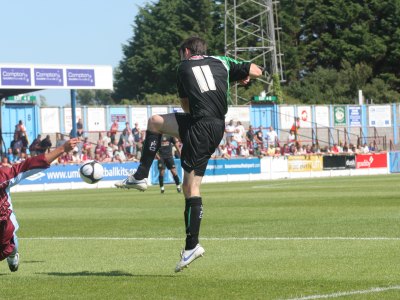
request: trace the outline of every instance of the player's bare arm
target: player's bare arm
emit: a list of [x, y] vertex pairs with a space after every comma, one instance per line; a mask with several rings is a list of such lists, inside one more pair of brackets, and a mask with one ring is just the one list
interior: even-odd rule
[[80, 141], [80, 139], [79, 138], [75, 138], [68, 140], [66, 143], [59, 147], [45, 154], [45, 158], [49, 164], [50, 163], [51, 163], [65, 152], [69, 152], [73, 150], [74, 146], [75, 148]]
[[189, 102], [188, 98], [182, 98], [180, 99], [181, 103], [181, 106], [185, 113], [189, 113], [190, 112], [189, 107]]

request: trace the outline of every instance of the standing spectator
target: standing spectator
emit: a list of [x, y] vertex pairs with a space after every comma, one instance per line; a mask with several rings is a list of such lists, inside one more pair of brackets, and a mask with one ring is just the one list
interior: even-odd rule
[[123, 131], [122, 134], [123, 143], [125, 148], [125, 153], [130, 157], [133, 153], [133, 148], [135, 145], [134, 139], [132, 133], [129, 122], [126, 122], [126, 126]]
[[270, 126], [269, 129], [269, 133], [268, 131], [267, 136], [268, 146], [272, 145], [275, 148], [278, 144], [278, 135], [276, 131], [274, 130], [273, 126]]
[[260, 152], [263, 152], [264, 148], [264, 143], [263, 128], [261, 125], [259, 129], [256, 133], [254, 137], [254, 142], [257, 143], [257, 147]]
[[246, 136], [247, 146], [249, 150], [250, 154], [254, 154], [253, 141], [254, 143], [254, 136], [255, 134], [252, 125], [249, 125], [248, 131], [246, 132]]
[[82, 120], [83, 119], [79, 118], [77, 124], [76, 123], [77, 133], [77, 137], [81, 137], [83, 134], [83, 125]]
[[239, 147], [246, 142], [246, 132], [244, 127], [240, 121], [237, 121], [235, 129], [233, 136], [233, 138], [237, 143]]
[[294, 120], [294, 122], [290, 130], [294, 132], [293, 133], [297, 136], [298, 132], [298, 130], [300, 127], [300, 119], [299, 117], [295, 117]]
[[45, 139], [44, 139], [40, 142], [39, 147], [40, 147], [38, 152], [42, 154], [43, 153], [50, 151], [50, 149], [52, 146], [51, 139], [50, 141], [50, 137], [48, 134]]
[[111, 142], [112, 142], [116, 139], [116, 135], [118, 131], [119, 126], [118, 123], [117, 119], [116, 118], [113, 122], [109, 131], [111, 135], [110, 138], [111, 138]]
[[22, 120], [19, 120], [18, 124], [15, 127], [15, 132], [17, 135], [17, 139], [21, 140], [22, 143], [22, 147], [20, 148], [27, 148], [29, 143], [28, 139], [25, 125], [24, 125]]
[[140, 127], [139, 129], [139, 125], [136, 121], [135, 126], [132, 130], [133, 138], [134, 136], [134, 141], [135, 143], [139, 143], [141, 141], [142, 137], [142, 133]]
[[225, 127], [225, 134], [226, 140], [231, 140], [233, 137], [235, 130], [234, 120], [231, 119], [227, 125]]

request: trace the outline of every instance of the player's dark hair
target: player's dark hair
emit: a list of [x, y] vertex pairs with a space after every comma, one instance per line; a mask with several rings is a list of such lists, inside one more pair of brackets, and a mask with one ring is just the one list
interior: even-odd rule
[[192, 55], [206, 55], [207, 49], [207, 45], [206, 41], [198, 37], [191, 37], [183, 41], [179, 48], [179, 53], [184, 53], [185, 49], [189, 49]]

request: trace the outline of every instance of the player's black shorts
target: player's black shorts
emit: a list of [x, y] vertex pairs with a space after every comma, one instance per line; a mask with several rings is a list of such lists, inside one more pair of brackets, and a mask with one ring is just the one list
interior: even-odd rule
[[183, 113], [175, 113], [176, 119], [179, 126], [179, 134], [183, 145], [181, 151], [181, 164], [183, 169], [190, 173], [193, 169], [196, 176], [204, 176], [205, 171], [209, 160], [211, 156], [219, 145], [223, 137], [225, 128], [225, 121], [214, 117], [206, 117], [198, 119], [192, 118], [189, 114]]
[[161, 158], [158, 161], [158, 169], [161, 170], [166, 168], [167, 166], [168, 170], [170, 170], [176, 167], [175, 164], [174, 159], [172, 157], [166, 158], [159, 157]]

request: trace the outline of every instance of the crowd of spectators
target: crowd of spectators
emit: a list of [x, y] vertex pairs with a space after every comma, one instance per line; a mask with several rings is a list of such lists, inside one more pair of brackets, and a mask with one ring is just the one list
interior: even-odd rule
[[[276, 131], [271, 125], [266, 131], [263, 127], [255, 128], [249, 124], [247, 131], [241, 122], [231, 120], [226, 124], [224, 137], [212, 157], [225, 159], [255, 157], [318, 154], [351, 154], [368, 153], [377, 151], [373, 143], [361, 145], [342, 143], [321, 147], [316, 144], [302, 144], [297, 135], [298, 126], [296, 122], [287, 135], [286, 139], [280, 140]], [[100, 162], [113, 162], [140, 161], [143, 143], [145, 136], [145, 130], [140, 129], [137, 122], [133, 128], [127, 121], [122, 131], [118, 131], [118, 122], [114, 121], [108, 131], [98, 133], [97, 138], [90, 139], [83, 130], [82, 122], [79, 118], [77, 125], [77, 136], [81, 138], [82, 142], [69, 153], [65, 153], [55, 162], [59, 164], [79, 164], [91, 160], [96, 160]], [[25, 126], [21, 120], [15, 127], [14, 137], [7, 152], [1, 159], [2, 166], [9, 166], [14, 163], [18, 163], [24, 160], [29, 156], [34, 156], [50, 150], [53, 145], [49, 134], [43, 140], [40, 134], [29, 144]], [[55, 147], [59, 147], [66, 142], [65, 134], [57, 133]]]

